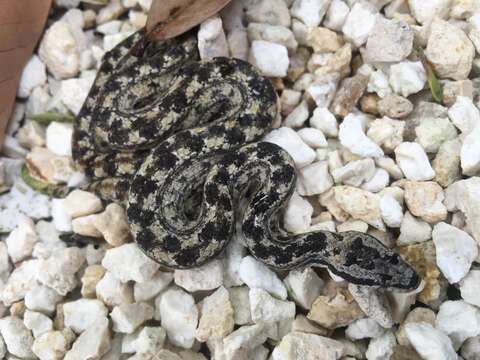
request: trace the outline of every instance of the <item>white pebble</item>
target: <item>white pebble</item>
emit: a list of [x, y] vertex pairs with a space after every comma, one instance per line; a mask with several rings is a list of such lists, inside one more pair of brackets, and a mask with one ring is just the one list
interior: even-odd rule
[[12, 269], [12, 266], [9, 259], [9, 256], [6, 243], [4, 242], [0, 242], [0, 276], [2, 276], [9, 275]]
[[102, 238], [102, 233], [98, 231], [94, 224], [95, 215], [89, 215], [87, 216], [78, 217], [72, 220], [72, 229], [74, 233], [86, 236], [94, 237], [98, 238]]
[[278, 300], [270, 295], [269, 293], [262, 289], [258, 288], [250, 289], [249, 296], [252, 319], [255, 323], [269, 323], [289, 319], [293, 319], [295, 316], [295, 302]]
[[26, 327], [32, 331], [34, 337], [36, 338], [53, 329], [53, 324], [52, 320], [45, 315], [41, 313], [28, 310], [26, 310], [24, 314], [24, 323]]
[[131, 284], [127, 283], [123, 283], [118, 280], [114, 275], [107, 271], [101, 280], [97, 284], [95, 289], [96, 291], [97, 298], [101, 300], [110, 307], [127, 303], [133, 303], [133, 293], [132, 289]]
[[424, 53], [427, 59], [432, 65], [438, 78], [450, 78], [456, 80], [460, 80], [467, 79], [471, 71], [473, 60], [475, 56], [475, 48], [468, 36], [460, 27], [439, 18], [435, 18], [430, 25], [430, 29], [428, 39], [427, 46]]
[[287, 292], [285, 287], [276, 274], [262, 263], [256, 260], [251, 256], [247, 256], [243, 258], [239, 272], [241, 278], [245, 283], [245, 284], [251, 288], [261, 288], [283, 300], [287, 299]]
[[212, 260], [204, 265], [196, 268], [183, 270], [179, 269], [175, 270], [174, 277], [175, 284], [190, 292], [193, 292], [203, 290], [212, 290], [217, 288], [223, 284], [223, 263], [219, 260]]
[[472, 270], [460, 281], [460, 289], [462, 298], [467, 302], [480, 308], [480, 270]]
[[61, 79], [74, 77], [78, 73], [80, 63], [78, 46], [72, 30], [69, 24], [64, 21], [56, 21], [48, 28], [43, 37], [39, 49], [39, 55], [40, 57], [46, 65], [49, 71], [53, 74], [56, 79]]
[[[49, 111], [52, 104], [52, 97], [48, 91], [47, 86], [42, 86], [38, 87], [35, 87], [27, 100], [25, 113], [30, 114], [36, 114]], [[33, 129], [29, 129], [30, 123], [28, 121], [16, 136], [20, 141], [22, 145], [31, 148], [35, 145], [44, 146], [44, 128], [37, 123]], [[27, 129], [31, 131], [25, 136], [23, 136]], [[41, 134], [38, 130], [39, 127], [42, 131]], [[29, 142], [30, 139], [34, 140]]]
[[291, 20], [290, 14], [286, 3], [282, 0], [259, 0], [261, 1], [250, 2], [248, 3], [246, 15], [248, 21], [253, 22], [263, 23], [267, 23], [273, 25], [280, 25], [288, 27], [290, 26]]
[[21, 98], [26, 98], [30, 96], [34, 88], [39, 87], [45, 84], [47, 80], [46, 68], [44, 63], [42, 61], [37, 55], [33, 55], [29, 60], [23, 69], [19, 84], [17, 92], [17, 96]]
[[361, 185], [361, 188], [370, 192], [376, 193], [381, 191], [387, 187], [389, 183], [390, 178], [389, 174], [386, 170], [379, 168], [377, 168], [372, 178]]
[[118, 247], [107, 250], [102, 261], [102, 266], [114, 275], [118, 279], [123, 282], [126, 282], [132, 280], [141, 283], [150, 280], [159, 268], [160, 265], [147, 256], [141, 251], [136, 243], [129, 243]]
[[367, 132], [367, 136], [384, 149], [388, 153], [393, 152], [396, 147], [402, 143], [405, 126], [405, 122], [388, 118], [389, 117], [383, 117], [372, 122], [371, 121], [369, 129]]
[[80, 78], [74, 78], [61, 81], [60, 85], [60, 89], [57, 94], [64, 105], [76, 116], [80, 111], [84, 101], [85, 100], [92, 85], [94, 80], [94, 76], [87, 76]]
[[275, 144], [281, 147], [291, 155], [294, 161], [297, 168], [301, 168], [311, 163], [315, 160], [316, 155], [314, 150], [304, 143], [299, 135], [293, 129], [286, 127], [281, 127], [281, 128], [273, 130], [264, 137], [263, 141], [270, 142]]
[[239, 325], [251, 324], [252, 322], [250, 310], [249, 293], [249, 288], [246, 286], [240, 286], [238, 287], [233, 287], [228, 289], [229, 293], [229, 298], [234, 311], [234, 324]]
[[342, 145], [355, 154], [364, 157], [379, 157], [384, 155], [382, 149], [374, 142], [365, 135], [365, 118], [363, 115], [350, 113], [346, 116], [340, 126], [339, 133], [339, 138]]
[[459, 210], [465, 215], [466, 223], [470, 232], [471, 232], [476, 240], [480, 239], [480, 207], [477, 199], [480, 198], [480, 177], [473, 177], [468, 179], [457, 181], [449, 186], [445, 194], [445, 204], [450, 212], [453, 212]]
[[297, 188], [298, 193], [303, 196], [309, 196], [323, 193], [329, 189], [333, 186], [333, 182], [332, 178], [329, 173], [328, 168], [328, 161], [321, 161], [319, 162], [315, 162], [306, 166], [302, 168], [298, 171]]
[[379, 205], [380, 207], [380, 212], [383, 220], [388, 227], [393, 228], [398, 228], [401, 226], [403, 217], [403, 211], [401, 206], [394, 197], [388, 194], [384, 194], [380, 199]]
[[63, 358], [68, 348], [69, 344], [63, 331], [50, 331], [46, 333], [35, 339], [34, 343], [32, 347], [32, 351], [42, 360], [55, 360]]
[[78, 334], [86, 330], [96, 322], [104, 318], [108, 315], [108, 310], [104, 304], [100, 300], [94, 299], [85, 299], [83, 298], [78, 300], [69, 302], [63, 304], [64, 322], [65, 327], [69, 327]]
[[447, 216], [447, 209], [443, 202], [445, 196], [442, 187], [435, 182], [427, 181], [406, 181], [404, 184], [405, 193], [404, 194], [406, 204], [410, 212], [415, 216], [417, 216], [423, 220], [430, 223], [436, 223], [445, 220]]
[[113, 49], [113, 48], [132, 34], [132, 32], [130, 31], [123, 31], [114, 34], [110, 34], [103, 37], [103, 50], [105, 51], [109, 51]]
[[303, 125], [308, 118], [309, 116], [309, 111], [307, 102], [304, 99], [299, 105], [295, 107], [291, 113], [285, 118], [284, 124], [285, 126], [294, 128], [303, 126]]
[[363, 159], [349, 162], [349, 163], [342, 167], [337, 168], [332, 170], [332, 175], [336, 184], [341, 183], [352, 186], [359, 187], [363, 183], [367, 181], [371, 180], [375, 173], [375, 164], [373, 160], [369, 158]]
[[20, 218], [17, 226], [8, 236], [5, 240], [5, 244], [7, 245], [8, 253], [11, 259], [14, 263], [18, 262], [30, 256], [31, 255], [35, 244], [38, 240], [38, 236], [36, 232], [34, 223], [32, 219], [21, 214], [20, 213], [19, 218]]
[[296, 192], [294, 192], [289, 201], [286, 208], [284, 215], [284, 226], [287, 231], [294, 233], [299, 233], [306, 232], [310, 227], [311, 221], [311, 217], [313, 213], [313, 208], [311, 204]]
[[376, 93], [381, 99], [392, 93], [392, 88], [390, 87], [389, 80], [386, 74], [382, 70], [378, 70], [371, 73], [369, 77], [369, 81], [367, 87], [367, 91]]
[[27, 309], [43, 313], [47, 315], [51, 315], [55, 310], [57, 304], [61, 301], [63, 297], [54, 290], [46, 286], [38, 285], [28, 291], [25, 295], [25, 304]]
[[195, 331], [197, 327], [198, 317], [198, 310], [192, 296], [179, 288], [172, 288], [159, 295], [155, 301], [156, 307], [156, 311], [155, 318], [161, 320], [162, 327], [166, 330], [168, 338], [173, 345], [188, 349], [193, 346], [195, 338]]
[[328, 9], [326, 13], [325, 18], [322, 25], [332, 30], [336, 30], [337, 31], [341, 30], [345, 22], [350, 11], [349, 7], [344, 1], [340, 0], [332, 0]]
[[423, 322], [417, 323], [407, 323], [405, 326], [405, 331], [409, 341], [420, 356], [426, 360], [457, 360], [458, 358], [451, 341], [446, 334], [427, 323]]
[[173, 273], [167, 272], [158, 271], [151, 279], [146, 281], [142, 283], [135, 282], [134, 287], [134, 297], [136, 302], [151, 300], [167, 287], [173, 280]]
[[122, 26], [122, 21], [118, 20], [113, 20], [103, 23], [96, 27], [96, 31], [104, 35], [109, 35], [114, 34], [120, 32], [121, 24]]
[[407, 97], [418, 92], [423, 89], [427, 79], [425, 69], [420, 61], [414, 62], [408, 61], [404, 61], [391, 66], [389, 81], [392, 88], [397, 94]]
[[302, 22], [308, 26], [318, 26], [321, 22], [330, 4], [330, 0], [295, 0], [290, 10], [293, 17], [299, 18]]
[[400, 246], [423, 242], [431, 239], [432, 229], [431, 225], [426, 222], [419, 219], [415, 217], [408, 211], [404, 214], [400, 228], [400, 236], [398, 237], [397, 244]]
[[337, 186], [333, 188], [336, 201], [342, 210], [351, 215], [354, 219], [361, 220], [378, 229], [378, 230], [385, 231], [386, 229], [380, 214], [379, 204], [380, 196], [361, 189], [349, 186]]
[[302, 94], [300, 91], [298, 91], [291, 89], [284, 89], [280, 97], [281, 106], [281, 110], [283, 115], [287, 115], [300, 103]]
[[356, 2], [351, 9], [342, 28], [345, 38], [353, 43], [355, 46], [359, 47], [367, 41], [369, 35], [375, 24], [376, 15], [377, 11], [373, 5], [367, 2]]
[[329, 150], [326, 148], [321, 148], [316, 150], [316, 160], [319, 161], [323, 161], [328, 160]]
[[[166, 338], [166, 330], [159, 326], [153, 327], [146, 326], [139, 332], [135, 338], [130, 344], [131, 348], [130, 350], [139, 354], [144, 354], [148, 357], [153, 355], [150, 354], [159, 354], [160, 349], [163, 348]], [[122, 344], [122, 352], [130, 352], [124, 350], [123, 341]], [[128, 336], [126, 336], [122, 339], [126, 340]]]
[[15, 316], [9, 316], [4, 318], [0, 319], [0, 331], [9, 353], [23, 359], [34, 359], [35, 357], [31, 349], [34, 340], [31, 333], [24, 324], [21, 319]]
[[38, 273], [40, 266], [40, 260], [26, 260], [22, 262], [14, 269], [3, 288], [1, 295], [3, 303], [8, 306], [15, 302], [23, 299], [26, 293], [37, 286], [36, 275]]
[[143, 12], [148, 12], [151, 6], [153, 1], [151, 0], [137, 0], [138, 4], [140, 5]]
[[132, 25], [137, 29], [139, 30], [144, 27], [147, 21], [147, 14], [144, 13], [140, 11], [136, 11], [130, 10], [128, 14], [129, 20]]
[[254, 65], [257, 66], [264, 76], [273, 77], [286, 77], [289, 64], [289, 60], [287, 48], [285, 46], [261, 40], [254, 40], [251, 45], [249, 61]]
[[385, 329], [379, 325], [376, 321], [370, 318], [365, 318], [363, 319], [359, 319], [350, 324], [345, 331], [347, 337], [353, 340], [358, 340], [368, 338], [376, 338], [382, 335], [385, 331]]
[[328, 221], [323, 221], [312, 224], [308, 231], [309, 232], [323, 231], [336, 232], [336, 223], [332, 220], [326, 220]]
[[414, 38], [414, 32], [410, 26], [404, 21], [396, 19], [385, 19], [382, 15], [376, 18], [375, 25], [371, 32], [366, 45], [366, 51], [364, 57], [370, 63], [389, 63], [401, 61], [409, 56], [411, 52]]
[[462, 346], [461, 351], [462, 358], [466, 360], [476, 360], [478, 359], [478, 355], [480, 352], [480, 336], [477, 336], [466, 340]]
[[72, 218], [88, 215], [95, 213], [103, 209], [102, 204], [100, 199], [95, 195], [89, 192], [84, 191], [76, 189], [69, 194], [63, 201], [63, 205], [64, 209], [68, 215]]
[[203, 299], [201, 310], [201, 315], [196, 333], [196, 337], [199, 341], [204, 342], [210, 339], [221, 339], [228, 335], [233, 331], [234, 325], [234, 310], [229, 298], [229, 292], [222, 286], [209, 296]]
[[121, 206], [115, 203], [110, 203], [102, 213], [93, 215], [93, 225], [98, 230], [105, 240], [106, 242], [115, 247], [122, 245], [128, 241], [131, 236], [125, 209]]
[[[389, 329], [394, 325], [394, 321], [389, 301], [386, 297], [385, 294], [372, 287], [355, 285], [350, 283], [348, 286], [348, 290], [362, 311], [369, 317], [378, 322], [380, 326]], [[373, 236], [378, 236], [379, 239], [382, 239], [379, 231], [374, 230], [369, 233]]]
[[284, 280], [286, 286], [291, 297], [294, 301], [305, 309], [310, 309], [316, 298], [320, 295], [324, 285], [324, 282], [312, 268], [308, 267], [303, 270], [292, 270]]
[[113, 326], [113, 330], [116, 332], [130, 334], [134, 332], [138, 327], [146, 321], [152, 319], [154, 314], [154, 310], [152, 306], [146, 303], [141, 302], [139, 303], [127, 304], [123, 304], [115, 307], [110, 314], [112, 320]]
[[396, 180], [400, 180], [400, 179], [404, 178], [404, 175], [400, 168], [391, 157], [381, 157], [375, 159], [376, 165], [380, 168], [386, 170], [391, 177]]
[[356, 231], [366, 233], [368, 230], [368, 225], [366, 222], [359, 220], [346, 220], [348, 221], [342, 223], [337, 226], [337, 231], [339, 232], [352, 231]]
[[448, 115], [453, 124], [464, 134], [468, 134], [476, 127], [480, 124], [480, 110], [476, 107], [471, 99], [465, 96], [457, 96], [455, 102], [448, 110]]
[[217, 57], [228, 57], [229, 54], [227, 42], [225, 34], [223, 30], [222, 21], [221, 17], [211, 17], [201, 23], [198, 33], [198, 47], [201, 60], [208, 60]]
[[256, 324], [251, 326], [243, 326], [233, 332], [223, 340], [224, 347], [223, 352], [227, 359], [235, 359], [243, 355], [245, 359], [245, 354], [246, 350], [251, 350], [262, 344], [266, 341], [267, 337], [265, 333], [265, 324]]
[[396, 340], [395, 336], [391, 331], [387, 331], [382, 335], [378, 337], [371, 340], [368, 346], [367, 351], [365, 355], [368, 360], [378, 360], [389, 359], [393, 353], [394, 349], [396, 345]]
[[325, 147], [329, 146], [328, 145], [327, 141], [322, 131], [318, 129], [309, 127], [301, 129], [297, 132], [304, 142], [309, 146], [315, 149]]
[[419, 144], [411, 142], [404, 142], [398, 146], [395, 150], [396, 159], [397, 163], [405, 175], [407, 179], [417, 181], [425, 181], [434, 178], [435, 172], [431, 166], [428, 158], [423, 148]]
[[[299, 332], [291, 332], [282, 338], [281, 342], [274, 348], [271, 356], [272, 360], [295, 360], [300, 358], [305, 360], [322, 359], [335, 360], [339, 359], [344, 355], [345, 347], [342, 342], [318, 335]], [[318, 356], [322, 353], [322, 357]], [[301, 354], [301, 357], [296, 355]]]
[[73, 8], [77, 8], [80, 2], [79, 0], [55, 0], [54, 3], [58, 6], [67, 8], [71, 9]]
[[72, 232], [72, 226], [71, 222], [72, 220], [70, 216], [67, 212], [63, 204], [63, 199], [57, 199], [53, 198], [51, 202], [51, 208], [53, 220], [55, 227], [58, 231], [65, 232]]
[[433, 228], [432, 236], [436, 251], [437, 265], [450, 283], [456, 283], [462, 279], [468, 272], [478, 253], [478, 249], [476, 241], [469, 235], [465, 232], [444, 222], [440, 222]]
[[289, 28], [282, 26], [257, 23], [250, 23], [247, 29], [248, 37], [250, 41], [257, 40], [262, 40], [280, 44], [286, 47], [290, 51], [294, 51], [298, 48], [298, 44], [293, 33]]
[[437, 153], [441, 145], [446, 141], [451, 140], [457, 137], [457, 131], [454, 126], [447, 117], [439, 118], [427, 118], [422, 120], [420, 124], [415, 129], [415, 133], [417, 136], [416, 141], [429, 153]]
[[[311, 78], [311, 81], [308, 81], [305, 85], [305, 90], [308, 95], [314, 100], [316, 105], [321, 108], [325, 108], [329, 107], [333, 100], [337, 89], [339, 78], [338, 74], [334, 73], [335, 74], [328, 74], [323, 76], [315, 77]], [[312, 75], [310, 74], [304, 74], [307, 75]]]
[[473, 176], [477, 174], [480, 169], [480, 159], [478, 155], [480, 151], [480, 125], [477, 125], [464, 139], [461, 149], [460, 156], [462, 172], [463, 174]]
[[448, 0], [431, 0], [427, 1], [419, 0], [409, 0], [408, 5], [412, 14], [415, 18], [420, 24], [426, 24], [430, 23], [432, 19], [436, 17], [445, 18], [448, 16], [450, 9], [452, 3]]
[[225, 251], [225, 256], [223, 260], [223, 269], [224, 267], [223, 280], [224, 286], [228, 288], [234, 286], [239, 286], [243, 285], [243, 281], [240, 278], [238, 273], [242, 259], [245, 256], [246, 250], [240, 240], [235, 236], [227, 245]]
[[320, 130], [328, 137], [338, 137], [338, 123], [334, 115], [327, 108], [323, 107], [317, 107], [314, 111], [312, 116], [310, 119], [310, 124], [311, 126]]
[[448, 335], [452, 341], [454, 348], [458, 349], [466, 339], [476, 336], [480, 334], [480, 310], [464, 301], [458, 300], [460, 301], [446, 301], [441, 304], [436, 319], [436, 328], [442, 331]]
[[98, 359], [110, 349], [110, 338], [109, 321], [107, 318], [103, 318], [95, 323], [86, 330], [77, 338], [72, 347], [67, 353], [64, 360], [93, 359]]
[[39, 282], [56, 290], [59, 294], [64, 296], [71, 291], [77, 286], [78, 282], [76, 274], [85, 262], [85, 253], [82, 249], [75, 247], [70, 247], [70, 248], [55, 250], [49, 258], [40, 262], [39, 270], [37, 274], [37, 279]]

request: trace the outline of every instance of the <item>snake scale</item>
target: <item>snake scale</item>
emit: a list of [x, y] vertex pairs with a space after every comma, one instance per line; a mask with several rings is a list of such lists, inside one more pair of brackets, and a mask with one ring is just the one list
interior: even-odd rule
[[275, 144], [260, 141], [270, 129], [277, 113], [277, 95], [270, 81], [261, 76], [252, 65], [237, 59], [221, 57], [206, 61], [199, 60], [196, 38], [192, 31], [176, 38], [160, 42], [146, 42], [144, 31], [138, 31], [105, 54], [94, 83], [75, 122], [73, 141], [73, 158], [92, 180], [89, 187], [107, 201], [116, 201], [125, 204], [133, 238], [144, 252], [159, 263], [171, 268], [191, 268], [204, 264], [221, 253], [234, 234], [240, 238], [253, 256], [270, 267], [283, 270], [307, 266], [327, 266], [331, 272], [354, 284], [411, 290], [419, 285], [419, 278], [415, 271], [394, 252], [369, 235], [352, 231], [337, 233], [322, 231], [293, 235], [282, 229], [281, 214], [295, 188], [296, 176], [294, 163], [288, 153]]

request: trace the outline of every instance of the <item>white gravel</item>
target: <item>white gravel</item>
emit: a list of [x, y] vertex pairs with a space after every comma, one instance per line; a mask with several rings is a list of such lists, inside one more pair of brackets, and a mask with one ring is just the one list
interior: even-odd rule
[[[480, 353], [480, 156], [480, 11], [476, 1], [421, 0], [391, 1], [301, 0], [233, 0], [225, 9], [200, 25], [198, 35], [200, 57], [233, 56], [251, 62], [274, 84], [279, 96], [280, 111], [275, 127], [264, 138], [289, 152], [297, 169], [297, 185], [281, 219], [284, 229], [295, 234], [318, 230], [367, 232], [398, 252], [417, 269], [423, 280], [421, 288], [409, 293], [352, 285], [323, 269], [307, 267], [278, 273], [251, 257], [239, 237], [234, 239], [219, 258], [196, 269], [168, 270], [151, 260], [132, 242], [124, 207], [103, 202], [94, 194], [79, 188], [87, 181], [84, 175], [73, 167], [71, 156], [72, 123], [55, 121], [45, 125], [25, 117], [48, 112], [77, 115], [95, 77], [103, 54], [145, 24], [151, 0], [110, 0], [104, 5], [92, 5], [76, 0], [57, 0], [44, 34], [21, 75], [15, 106], [0, 160], [0, 359], [89, 359], [262, 360], [385, 359], [476, 360]], [[77, 188], [65, 198], [52, 198], [31, 189], [22, 180], [19, 173], [25, 160], [48, 181]], [[433, 99], [427, 79], [429, 72], [423, 54], [443, 89], [443, 101]], [[81, 248], [60, 239], [71, 232], [95, 237], [94, 243]]]

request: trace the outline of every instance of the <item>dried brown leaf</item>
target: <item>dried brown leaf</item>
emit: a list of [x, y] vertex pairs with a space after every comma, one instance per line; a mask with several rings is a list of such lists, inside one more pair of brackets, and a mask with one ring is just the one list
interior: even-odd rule
[[183, 33], [189, 30], [215, 14], [228, 4], [232, 0], [154, 0], [149, 13], [146, 27], [150, 40], [162, 40], [174, 37]]
[[0, 146], [3, 141], [3, 136], [14, 102], [18, 83], [23, 67], [28, 60], [42, 32], [51, 4], [51, 0], [0, 0]]

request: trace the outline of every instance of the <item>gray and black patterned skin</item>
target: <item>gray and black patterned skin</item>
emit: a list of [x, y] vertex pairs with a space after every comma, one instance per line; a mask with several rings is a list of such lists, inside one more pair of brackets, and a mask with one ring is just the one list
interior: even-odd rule
[[124, 202], [134, 239], [146, 254], [160, 263], [171, 268], [192, 268], [203, 264], [219, 255], [236, 231], [254, 257], [275, 269], [289, 269], [307, 266], [326, 266], [334, 273], [355, 284], [402, 289], [415, 289], [420, 281], [415, 271], [394, 252], [369, 235], [357, 232], [336, 233], [321, 231], [293, 236], [282, 230], [279, 218], [294, 189], [296, 180], [295, 168], [291, 157], [277, 145], [259, 141], [271, 127], [276, 114], [276, 94], [270, 82], [259, 75], [250, 64], [236, 59], [218, 58], [208, 61], [199, 61], [195, 36], [188, 34], [160, 43], [144, 43], [142, 32], [137, 32], [106, 54], [95, 82], [76, 121], [73, 144], [74, 159], [93, 180], [90, 187], [105, 199]]

